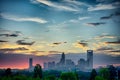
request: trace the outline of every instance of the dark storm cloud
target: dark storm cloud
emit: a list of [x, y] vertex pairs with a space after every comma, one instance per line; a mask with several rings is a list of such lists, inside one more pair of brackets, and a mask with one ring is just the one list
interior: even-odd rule
[[11, 51], [19, 51], [30, 50], [24, 47], [19, 47], [17, 48], [6, 48], [0, 49], [0, 52], [4, 52]]
[[99, 19], [104, 20], [111, 19], [113, 16], [113, 14], [112, 14], [108, 16], [104, 16]]
[[0, 43], [8, 42], [9, 41], [1, 40], [0, 39]]
[[107, 24], [104, 22], [98, 22], [94, 23], [86, 23], [87, 25], [94, 26], [98, 26], [103, 24]]
[[31, 42], [25, 42], [25, 40], [19, 40], [15, 42], [19, 45], [32, 45], [36, 42], [35, 41]]
[[106, 42], [104, 43], [111, 44], [120, 44], [120, 40], [118, 40], [116, 41]]

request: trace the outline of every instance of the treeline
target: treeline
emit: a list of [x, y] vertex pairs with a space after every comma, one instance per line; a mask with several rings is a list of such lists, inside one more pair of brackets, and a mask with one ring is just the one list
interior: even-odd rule
[[112, 65], [108, 66], [110, 67], [104, 68], [99, 69], [99, 71], [97, 73], [95, 69], [93, 69], [90, 75], [90, 76], [89, 80], [120, 80], [120, 68], [116, 69], [118, 68], [116, 68]]
[[109, 68], [101, 68], [101, 69], [97, 71], [94, 69], [90, 72], [85, 72], [87, 73], [83, 72], [63, 72], [65, 73], [58, 71], [45, 71], [43, 72], [41, 67], [38, 63], [34, 68], [34, 71], [32, 72], [19, 72], [13, 73], [10, 68], [9, 68], [5, 70], [4, 71], [4, 75], [0, 76], [0, 80], [120, 80], [120, 70], [118, 70], [113, 66], [109, 66]]

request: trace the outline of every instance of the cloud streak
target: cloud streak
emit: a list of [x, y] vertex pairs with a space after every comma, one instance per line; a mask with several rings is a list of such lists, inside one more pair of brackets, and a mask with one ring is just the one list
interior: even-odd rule
[[7, 53], [19, 51], [25, 51], [30, 50], [24, 47], [19, 47], [17, 48], [6, 48], [0, 49], [0, 52]]
[[0, 36], [11, 37], [18, 37], [20, 35], [18, 34], [0, 34]]
[[0, 43], [4, 43], [9, 41], [1, 40], [0, 39]]
[[79, 20], [84, 20], [92, 18], [90, 17], [79, 17], [78, 21]]
[[79, 42], [73, 43], [73, 46], [77, 48], [79, 48], [83, 50], [87, 50], [88, 48], [88, 43], [85, 41], [81, 41]]
[[68, 6], [58, 3], [60, 4], [46, 0], [32, 0], [42, 4], [46, 5], [50, 7], [56, 8], [58, 10], [71, 11], [79, 11], [79, 10], [73, 7]]
[[82, 45], [80, 46], [86, 47], [88, 44], [84, 42], [79, 42], [76, 44]]
[[105, 42], [107, 44], [120, 44], [120, 40], [117, 40], [117, 41]]
[[23, 42], [26, 40], [19, 40], [15, 42], [19, 45], [30, 45], [30, 46], [34, 44], [36, 42], [32, 41], [34, 42]]
[[99, 19], [104, 20], [111, 19], [113, 15], [113, 14], [112, 14], [108, 16], [104, 16]]
[[99, 35], [101, 36], [97, 36], [93, 39], [97, 40], [106, 39], [113, 39], [117, 38], [117, 36], [109, 35]]
[[93, 26], [98, 26], [103, 24], [107, 24], [104, 22], [98, 22], [94, 23], [86, 23], [86, 25]]
[[100, 4], [102, 3], [95, 5], [97, 6], [92, 6], [88, 8], [88, 11], [92, 11], [105, 10], [109, 10], [113, 9], [120, 8], [120, 6], [117, 4], [120, 4], [119, 2], [113, 2], [115, 3], [107, 4]]
[[52, 44], [57, 45], [63, 44], [68, 42], [55, 42]]
[[113, 48], [109, 47], [100, 47], [102, 48], [98, 48], [97, 51], [103, 51], [114, 50]]
[[42, 24], [47, 23], [47, 21], [41, 18], [37, 17], [21, 17], [17, 16], [4, 13], [1, 13], [0, 16], [5, 19], [16, 21], [21, 22], [27, 21], [30, 22], [34, 22]]

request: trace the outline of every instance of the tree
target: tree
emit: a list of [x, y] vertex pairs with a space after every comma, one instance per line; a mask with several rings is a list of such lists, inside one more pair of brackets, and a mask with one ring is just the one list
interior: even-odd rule
[[11, 76], [12, 74], [10, 67], [9, 69], [8, 67], [5, 71], [5, 75], [7, 76]]
[[76, 74], [71, 72], [67, 72], [69, 73], [62, 73], [60, 77], [61, 80], [77, 80]]
[[50, 75], [46, 77], [45, 80], [56, 80], [56, 77], [54, 75]]
[[115, 80], [116, 76], [117, 76], [116, 69], [113, 65], [110, 65], [108, 69], [110, 74], [110, 80]]
[[88, 80], [95, 80], [95, 78], [97, 75], [97, 73], [95, 69], [93, 69], [90, 75], [90, 79]]
[[34, 67], [34, 77], [37, 78], [38, 77], [42, 79], [42, 69], [40, 65], [39, 64], [35, 64], [37, 65]]
[[110, 80], [108, 79], [104, 79], [104, 78], [100, 76], [96, 76], [95, 79], [96, 80]]
[[109, 80], [110, 74], [108, 68], [101, 68], [99, 72], [100, 76], [107, 80]]

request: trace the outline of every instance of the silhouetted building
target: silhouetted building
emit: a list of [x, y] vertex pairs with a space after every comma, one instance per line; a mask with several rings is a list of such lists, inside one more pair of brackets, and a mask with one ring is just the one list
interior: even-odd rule
[[65, 65], [65, 54], [63, 52], [59, 63], [61, 65]]
[[74, 66], [76, 64], [70, 59], [66, 59], [66, 65], [69, 66]]
[[78, 62], [78, 66], [80, 70], [84, 71], [86, 67], [86, 63], [85, 59], [81, 58]]
[[33, 59], [31, 58], [29, 58], [29, 71], [33, 71], [34, 68], [33, 63]]
[[87, 50], [87, 63], [88, 69], [92, 69], [93, 67], [93, 50]]
[[48, 68], [51, 69], [55, 68], [55, 62], [54, 61], [52, 62], [48, 62]]
[[29, 69], [33, 67], [33, 59], [31, 58], [29, 58]]
[[43, 64], [45, 70], [46, 69], [48, 68], [48, 63], [44, 62], [44, 66]]

